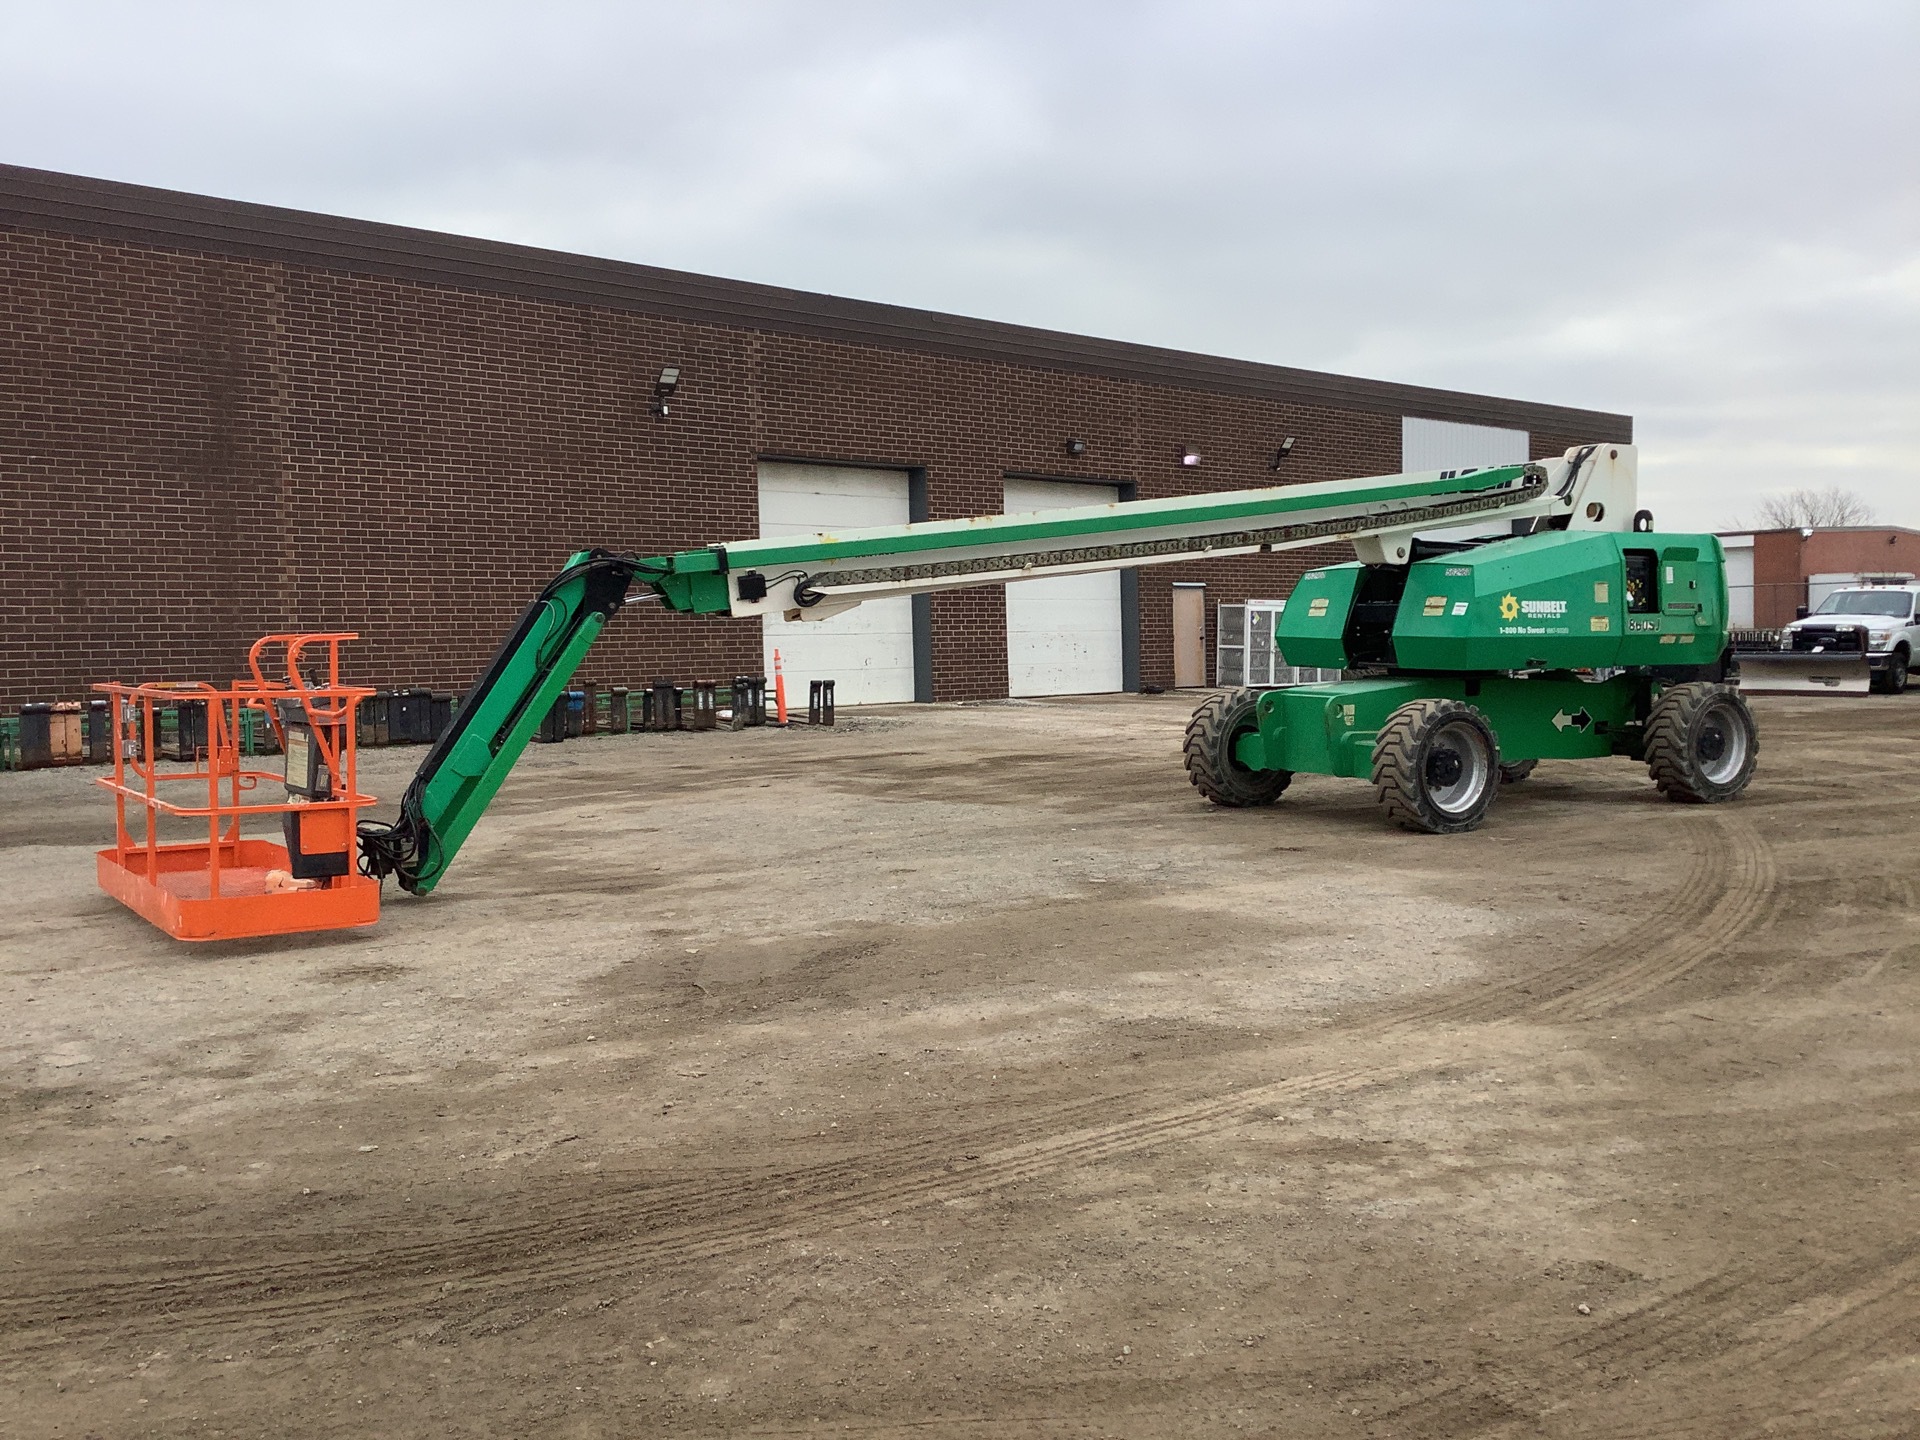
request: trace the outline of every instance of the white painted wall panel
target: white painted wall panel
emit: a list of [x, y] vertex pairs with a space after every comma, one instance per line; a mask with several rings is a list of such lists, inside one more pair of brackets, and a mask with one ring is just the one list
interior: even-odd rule
[[[1410, 472], [1483, 467], [1521, 463], [1529, 459], [1530, 433], [1523, 431], [1404, 416], [1402, 422], [1402, 472]], [[1434, 539], [1463, 539], [1481, 535], [1508, 532], [1509, 521], [1496, 520], [1422, 533]]]
[[[911, 600], [903, 597], [870, 602], [822, 621], [787, 621], [777, 616], [763, 617], [763, 650], [771, 704], [774, 649], [781, 653], [790, 706], [804, 710], [810, 679], [833, 679], [838, 705], [909, 702], [915, 699]], [[764, 461], [759, 468], [760, 538], [807, 536], [826, 531], [909, 522], [908, 478], [905, 472]]]
[[[1117, 692], [1123, 687], [1120, 574], [1116, 572], [1023, 581], [1007, 585], [1009, 694], [1019, 696]], [[1005, 492], [1005, 513], [1022, 513], [1114, 502], [1120, 497], [1117, 488], [1071, 482], [1007, 480]]]
[[1754, 582], [1754, 544], [1752, 535], [1722, 536], [1729, 594], [1729, 625], [1739, 628], [1750, 628], [1754, 625], [1755, 605]]
[[1530, 432], [1405, 416], [1402, 422], [1402, 471], [1410, 472], [1523, 463], [1529, 458]]

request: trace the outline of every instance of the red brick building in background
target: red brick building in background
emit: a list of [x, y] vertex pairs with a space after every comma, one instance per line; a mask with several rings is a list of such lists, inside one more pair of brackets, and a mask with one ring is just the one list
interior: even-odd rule
[[1920, 577], [1920, 531], [1902, 527], [1846, 527], [1842, 528], [1791, 528], [1722, 535], [1727, 550], [1731, 616], [1735, 624], [1774, 629], [1793, 621], [1800, 606], [1816, 606], [1831, 589], [1868, 578]]
[[[1399, 471], [1405, 417], [1520, 431], [1536, 458], [1589, 441], [1631, 441], [1629, 417], [1256, 364], [0, 165], [0, 706], [81, 695], [96, 679], [231, 678], [256, 635], [284, 629], [356, 629], [356, 681], [461, 688], [477, 674], [519, 611], [571, 551], [592, 545], [650, 553], [757, 535], [757, 468], [768, 460], [889, 468], [914, 476], [916, 519], [1000, 511], [1009, 478], [1099, 482], [1140, 498]], [[581, 674], [610, 683], [759, 671], [759, 622], [686, 619], [635, 606], [616, 618]], [[1204, 581], [1209, 603], [1284, 594], [1327, 551], [1145, 568], [1125, 588], [1131, 683], [1172, 683], [1172, 584]], [[1007, 693], [1006, 604], [1001, 590], [933, 596], [925, 611], [920, 699], [988, 698]], [[652, 414], [655, 379], [670, 365], [682, 375], [667, 418]], [[1297, 441], [1277, 472], [1269, 468], [1279, 440]]]

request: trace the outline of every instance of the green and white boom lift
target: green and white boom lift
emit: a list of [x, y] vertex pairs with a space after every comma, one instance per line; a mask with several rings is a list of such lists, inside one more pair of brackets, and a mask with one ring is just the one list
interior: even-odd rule
[[[1193, 785], [1219, 806], [1269, 805], [1299, 772], [1370, 778], [1389, 819], [1410, 830], [1447, 834], [1478, 826], [1503, 783], [1522, 779], [1538, 760], [1629, 756], [1647, 763], [1660, 790], [1677, 802], [1718, 802], [1741, 794], [1753, 773], [1758, 741], [1750, 709], [1730, 685], [1724, 555], [1713, 534], [1659, 534], [1636, 504], [1636, 454], [1630, 445], [1584, 445], [1548, 462], [1398, 475], [732, 543], [647, 558], [593, 550], [576, 554], [527, 610], [412, 781], [394, 824], [362, 824], [362, 868], [423, 894], [433, 888], [604, 624], [640, 584], [670, 609], [693, 614], [824, 619], [870, 599], [1351, 540], [1359, 559], [1306, 573], [1279, 618], [1275, 640], [1290, 664], [1345, 670], [1341, 682], [1213, 695], [1188, 725], [1184, 760]], [[1418, 533], [1483, 519], [1532, 522], [1511, 537], [1459, 543], [1416, 539]]]

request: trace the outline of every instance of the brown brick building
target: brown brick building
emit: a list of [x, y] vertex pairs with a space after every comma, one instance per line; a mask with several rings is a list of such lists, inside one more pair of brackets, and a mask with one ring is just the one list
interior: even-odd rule
[[[761, 467], [779, 461], [887, 469], [907, 476], [915, 519], [1000, 511], [1011, 479], [1083, 481], [1141, 498], [1400, 470], [1405, 417], [1518, 432], [1535, 457], [1584, 441], [1632, 439], [1630, 418], [1181, 353], [394, 227], [0, 166], [0, 705], [76, 695], [98, 678], [231, 677], [255, 635], [292, 628], [358, 629], [356, 680], [460, 687], [474, 676], [523, 604], [571, 550], [592, 545], [651, 552], [757, 535]], [[614, 622], [582, 674], [619, 683], [760, 669], [757, 622], [685, 619], [632, 606]], [[1129, 682], [1171, 683], [1173, 583], [1203, 582], [1213, 603], [1286, 592], [1312, 554], [1142, 569], [1122, 590]], [[1007, 607], [1002, 591], [936, 596], [915, 615], [916, 692], [927, 698], [991, 697], [1008, 692]], [[650, 413], [656, 378], [669, 365], [682, 375], [667, 418]], [[1286, 435], [1298, 443], [1275, 477], [1269, 459]]]
[[1735, 622], [1773, 629], [1793, 621], [1799, 608], [1818, 604], [1830, 589], [1853, 584], [1866, 577], [1890, 579], [1920, 575], [1920, 532], [1904, 527], [1788, 528], [1723, 535], [1728, 552], [1731, 608]]

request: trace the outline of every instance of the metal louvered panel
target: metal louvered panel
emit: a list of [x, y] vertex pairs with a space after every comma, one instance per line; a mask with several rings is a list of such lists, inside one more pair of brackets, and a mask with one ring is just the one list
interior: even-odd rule
[[1223, 603], [1217, 606], [1215, 683], [1224, 687], [1240, 687], [1247, 684], [1245, 635], [1247, 606], [1240, 604]]

